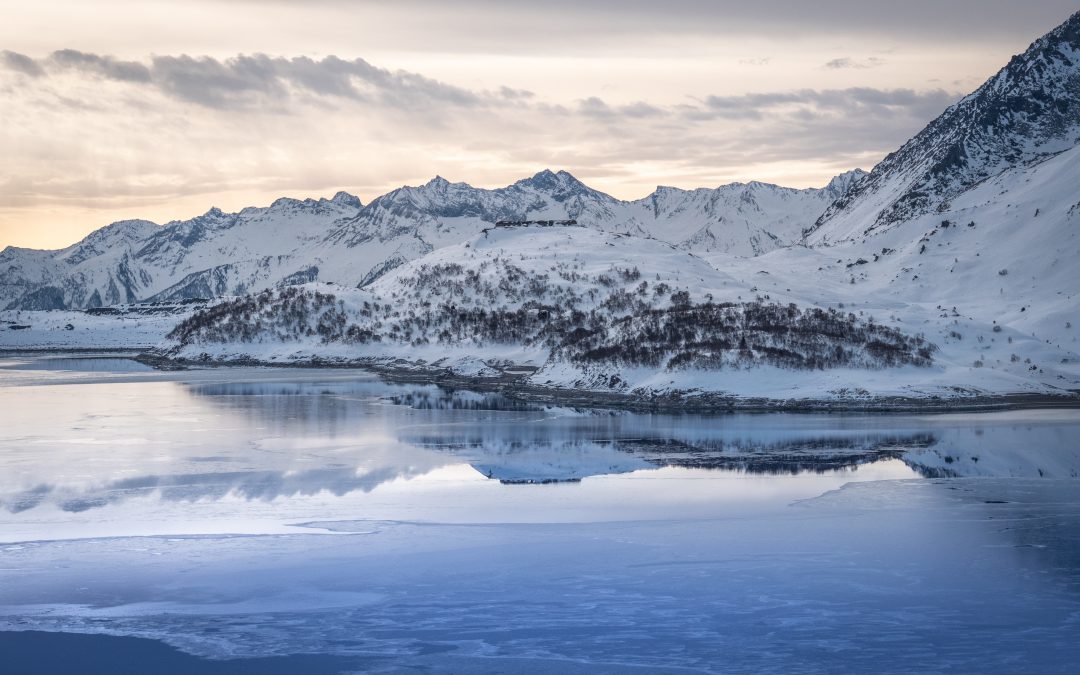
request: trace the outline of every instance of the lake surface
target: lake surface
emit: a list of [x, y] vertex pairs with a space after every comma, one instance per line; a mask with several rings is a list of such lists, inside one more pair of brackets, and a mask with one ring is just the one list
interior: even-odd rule
[[359, 370], [215, 369], [162, 373], [119, 356], [8, 357], [0, 359], [0, 631], [4, 653], [16, 663], [64, 671], [55, 654], [78, 651], [77, 672], [122, 672], [123, 654], [158, 665], [158, 672], [247, 672], [955, 672], [1074, 672], [1080, 649], [1080, 410], [1056, 410], [935, 416], [841, 415], [642, 415], [527, 406], [492, 395], [386, 383]]

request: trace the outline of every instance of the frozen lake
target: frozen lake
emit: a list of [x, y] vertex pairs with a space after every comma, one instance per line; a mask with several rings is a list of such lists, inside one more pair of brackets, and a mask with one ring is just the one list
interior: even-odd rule
[[573, 672], [878, 672], [1067, 673], [1080, 661], [1080, 410], [1057, 410], [937, 416], [777, 415], [682, 416], [605, 413], [522, 406], [493, 395], [385, 383], [363, 372], [343, 370], [217, 369], [162, 373], [117, 356], [0, 356], [0, 632], [0, 651], [23, 667], [49, 670], [59, 653], [80, 653], [78, 672], [118, 672], [117, 654], [158, 664], [157, 672]]

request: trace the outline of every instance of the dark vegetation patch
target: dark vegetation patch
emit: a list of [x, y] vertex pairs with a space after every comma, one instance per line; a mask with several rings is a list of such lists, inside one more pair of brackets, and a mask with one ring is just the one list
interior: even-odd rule
[[[336, 296], [294, 286], [229, 300], [200, 311], [176, 327], [168, 336], [180, 345], [269, 341], [289, 342], [315, 338], [320, 342], [363, 345], [377, 342], [460, 345], [515, 344], [546, 347], [553, 357], [580, 365], [633, 366], [712, 370], [764, 365], [803, 370], [848, 367], [875, 369], [908, 365], [929, 367], [936, 347], [922, 338], [835, 309], [805, 308], [762, 301], [735, 303], [692, 302], [687, 291], [671, 292], [669, 304], [655, 307], [656, 297], [647, 287], [613, 287], [600, 297], [592, 289], [580, 294], [569, 286], [549, 286], [546, 275], [531, 275], [513, 268], [495, 284], [458, 265], [456, 270], [439, 270], [440, 294], [431, 293], [431, 286], [414, 278], [402, 281], [417, 293], [391, 302], [368, 301], [348, 309]], [[498, 289], [491, 295], [521, 302], [518, 307], [496, 306], [494, 302], [466, 302], [466, 294], [445, 281], [449, 275], [472, 284], [470, 297], [486, 297], [484, 283]], [[634, 284], [640, 276], [629, 272], [617, 281]], [[592, 301], [588, 310], [582, 307], [586, 296]]]

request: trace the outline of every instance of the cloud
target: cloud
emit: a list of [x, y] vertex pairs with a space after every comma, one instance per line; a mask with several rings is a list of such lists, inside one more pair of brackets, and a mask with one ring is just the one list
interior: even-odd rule
[[891, 109], [911, 109], [921, 113], [935, 111], [934, 116], [957, 97], [939, 89], [920, 92], [905, 88], [889, 89], [879, 89], [866, 87], [855, 87], [845, 89], [806, 89], [783, 92], [754, 93], [735, 96], [709, 96], [704, 99], [702, 107], [688, 110], [689, 116], [701, 119], [710, 117], [760, 119], [767, 113], [785, 109], [796, 113], [819, 112], [826, 111], [848, 115], [863, 114], [872, 109], [877, 115], [888, 115]]
[[141, 63], [130, 61], [120, 61], [108, 56], [86, 53], [71, 49], [66, 49], [53, 52], [49, 58], [50, 65], [63, 69], [77, 70], [114, 80], [132, 82], [150, 82], [150, 70]]
[[640, 101], [624, 105], [612, 106], [597, 97], [589, 97], [578, 102], [577, 112], [587, 117], [608, 119], [619, 118], [633, 119], [663, 117], [670, 114], [669, 110]]
[[153, 61], [154, 84], [167, 94], [181, 100], [210, 107], [222, 108], [254, 103], [259, 99], [276, 98], [286, 98], [289, 92], [273, 64], [268, 63], [266, 58], [240, 56], [224, 62], [208, 57], [195, 58], [187, 55], [155, 57]]
[[38, 60], [12, 52], [2, 52], [2, 66], [37, 78], [52, 72], [78, 72], [114, 81], [149, 85], [178, 100], [212, 108], [241, 108], [268, 104], [279, 106], [293, 98], [305, 96], [340, 98], [399, 108], [436, 104], [464, 107], [531, 98], [532, 92], [504, 87], [496, 92], [476, 92], [403, 70], [393, 71], [376, 67], [361, 58], [346, 60], [333, 55], [317, 60], [306, 57], [282, 58], [263, 54], [243, 55], [221, 60], [206, 56], [154, 56], [149, 64], [118, 60], [110, 56], [65, 49], [53, 52], [47, 59]]
[[498, 95], [507, 100], [515, 100], [532, 99], [536, 97], [534, 92], [522, 89], [517, 89], [505, 86], [501, 86], [498, 90]]
[[[740, 0], [669, 0], [660, 4], [652, 0], [551, 0], [541, 3], [509, 3], [504, 0], [397, 0], [367, 9], [366, 16], [381, 29], [370, 37], [376, 41], [415, 40], [417, 48], [439, 53], [552, 53], [609, 53], [616, 48], [639, 52], [647, 42], [658, 40], [694, 40], [727, 41], [752, 35], [783, 40], [859, 35], [901, 37], [906, 42], [933, 43], [978, 43], [1003, 38], [1027, 40], [1048, 30], [1077, 10], [1075, 0], [947, 0], [909, 0], [905, 2], [868, 2], [864, 0], [772, 0], [750, 4]], [[348, 16], [356, 4], [341, 0], [314, 0], [303, 4], [305, 13], [323, 12], [325, 17]], [[265, 5], [267, 0], [234, 0], [235, 6]], [[543, 39], [522, 39], [522, 26], [528, 26], [528, 34]], [[290, 0], [272, 0], [280, 7], [288, 6]], [[395, 33], [381, 27], [408, 27]]]
[[6, 50], [0, 51], [0, 65], [10, 70], [24, 74], [33, 77], [39, 77], [44, 75], [44, 71], [38, 63], [30, 57], [19, 53]]
[[866, 69], [879, 67], [885, 64], [886, 60], [876, 57], [870, 57], [860, 60], [856, 60], [849, 57], [843, 57], [830, 60], [824, 64], [824, 67], [830, 69]]

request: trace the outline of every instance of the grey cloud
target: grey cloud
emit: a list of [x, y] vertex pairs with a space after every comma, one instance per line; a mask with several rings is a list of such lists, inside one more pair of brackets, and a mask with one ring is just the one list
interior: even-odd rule
[[824, 65], [825, 68], [834, 69], [865, 69], [878, 67], [885, 64], [885, 60], [877, 57], [870, 57], [860, 60], [856, 60], [849, 57], [843, 57], [828, 61]]
[[693, 123], [704, 122], [712, 120], [759, 121], [771, 119], [808, 120], [824, 116], [837, 117], [861, 115], [882, 119], [910, 115], [929, 121], [957, 99], [957, 95], [940, 90], [921, 92], [908, 89], [880, 90], [873, 87], [857, 86], [839, 90], [803, 90], [746, 94], [735, 96], [707, 96], [699, 103], [660, 108], [643, 102], [624, 106], [612, 106], [595, 96], [581, 100], [574, 111], [586, 118], [602, 118], [609, 121], [620, 119], [631, 123], [634, 119], [656, 118], [673, 118]]
[[250, 103], [254, 99], [284, 100], [291, 96], [290, 87], [312, 94], [378, 103], [399, 107], [435, 102], [468, 107], [484, 102], [480, 94], [406, 71], [391, 71], [373, 66], [363, 59], [343, 60], [333, 55], [317, 61], [307, 57], [285, 58], [257, 54], [249, 56], [243, 55], [221, 61], [208, 57], [195, 58], [187, 55], [154, 57], [152, 69], [153, 80], [167, 93], [177, 98], [202, 105], [221, 108]]
[[280, 97], [286, 95], [286, 89], [273, 70], [256, 58], [239, 57], [223, 62], [208, 57], [196, 58], [186, 55], [157, 57], [153, 59], [154, 83], [170, 96], [209, 107], [223, 107], [244, 102], [253, 96], [270, 97]]
[[612, 106], [596, 96], [578, 101], [577, 112], [587, 117], [612, 119], [617, 118], [626, 118], [635, 119], [661, 117], [666, 116], [670, 113], [659, 107], [640, 101], [629, 104], [617, 106]]
[[625, 116], [633, 118], [638, 118], [659, 117], [665, 114], [663, 110], [645, 102], [640, 101], [619, 107], [619, 111]]
[[134, 82], [146, 82], [150, 80], [150, 73], [148, 68], [141, 63], [129, 61], [119, 61], [109, 56], [86, 53], [70, 49], [55, 51], [49, 59], [52, 63], [61, 68], [77, 69], [111, 79]]
[[839, 90], [818, 90], [806, 89], [787, 92], [757, 93], [735, 96], [710, 96], [705, 99], [703, 108], [697, 110], [699, 117], [747, 118], [752, 119], [760, 118], [765, 112], [787, 106], [794, 106], [804, 111], [823, 110], [856, 112], [871, 108], [884, 112], [891, 108], [910, 108], [940, 111], [956, 97], [942, 90], [919, 92], [909, 89], [878, 89], [863, 87], [856, 87]]
[[11, 51], [0, 54], [8, 68], [40, 77], [51, 69], [75, 70], [114, 80], [153, 87], [175, 99], [216, 109], [239, 109], [259, 106], [271, 110], [281, 110], [292, 99], [315, 96], [348, 100], [422, 114], [440, 109], [511, 106], [527, 106], [559, 114], [577, 114], [587, 118], [642, 120], [650, 118], [676, 118], [696, 123], [712, 119], [759, 120], [785, 107], [791, 115], [810, 116], [821, 113], [865, 112], [872, 108], [879, 117], [895, 107], [941, 111], [951, 96], [942, 90], [918, 92], [908, 89], [878, 89], [862, 87], [833, 90], [809, 89], [728, 96], [708, 96], [698, 104], [661, 107], [642, 101], [614, 106], [595, 96], [579, 101], [572, 110], [536, 101], [533, 92], [503, 87], [494, 92], [474, 91], [445, 83], [412, 72], [379, 68], [360, 58], [347, 60], [332, 55], [322, 59], [273, 57], [263, 54], [243, 55], [223, 60], [185, 55], [154, 57], [149, 65], [71, 50], [60, 50], [41, 62]]
[[597, 97], [590, 97], [580, 101], [578, 105], [578, 111], [586, 116], [597, 117], [609, 117], [614, 114], [610, 106], [601, 99]]
[[531, 92], [504, 87], [496, 93], [475, 92], [407, 71], [392, 71], [374, 66], [362, 59], [345, 60], [333, 55], [317, 61], [307, 57], [283, 58], [261, 54], [243, 55], [223, 60], [185, 55], [153, 57], [149, 65], [133, 61], [123, 61], [107, 56], [67, 49], [54, 52], [46, 59], [37, 60], [14, 52], [0, 52], [0, 63], [9, 69], [39, 77], [51, 71], [76, 71], [111, 80], [149, 85], [176, 99], [212, 108], [236, 108], [262, 104], [278, 106], [298, 94], [348, 99], [402, 108], [427, 106], [433, 103], [467, 107], [502, 101], [525, 100], [532, 96]]
[[517, 89], [505, 86], [501, 86], [498, 91], [498, 95], [505, 99], [512, 100], [532, 99], [536, 97], [534, 92], [522, 89]]
[[[412, 21], [411, 30], [424, 36], [421, 43], [435, 51], [461, 51], [498, 49], [516, 52], [546, 52], [554, 48], [587, 51], [594, 45], [624, 44], [634, 36], [702, 36], [718, 40], [730, 35], [805, 36], [809, 33], [847, 35], [855, 33], [903, 36], [905, 40], [978, 42], [1004, 36], [1024, 40], [1046, 32], [1077, 10], [1076, 0], [908, 0], [904, 2], [868, 2], [864, 0], [773, 0], [751, 4], [740, 0], [669, 0], [661, 4], [651, 0], [549, 0], [543, 3], [509, 3], [504, 0], [460, 0], [451, 4], [441, 0], [396, 0], [381, 9], [400, 22], [418, 16], [425, 16], [424, 26]], [[315, 0], [311, 3], [350, 12], [354, 4], [345, 0]], [[545, 39], [521, 40], [519, 27], [528, 25], [532, 35], [543, 35]]]
[[44, 71], [38, 63], [33, 59], [25, 55], [19, 53], [6, 50], [0, 51], [0, 63], [8, 69], [28, 75], [32, 77], [39, 77], [44, 75]]

